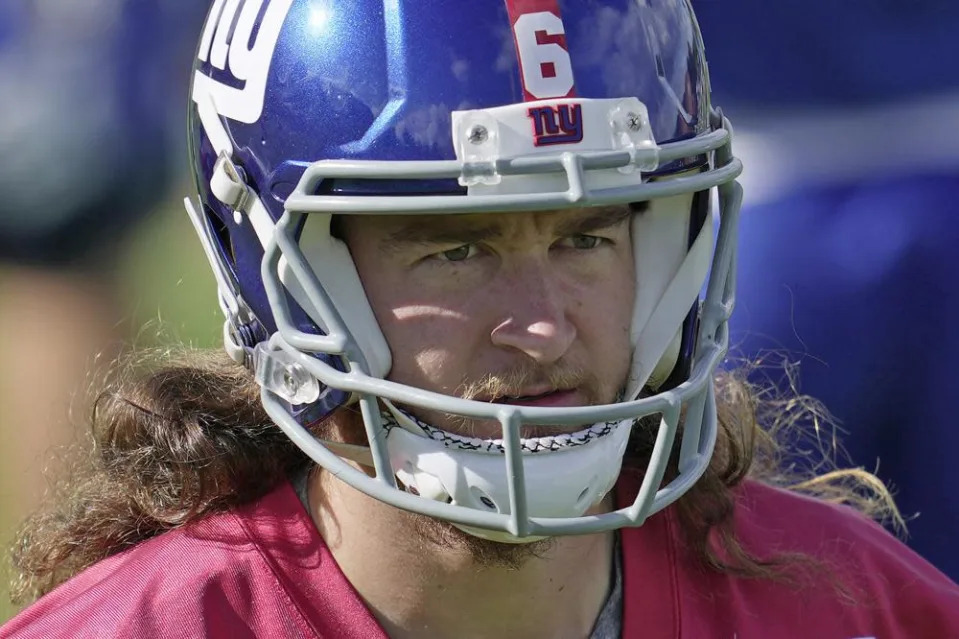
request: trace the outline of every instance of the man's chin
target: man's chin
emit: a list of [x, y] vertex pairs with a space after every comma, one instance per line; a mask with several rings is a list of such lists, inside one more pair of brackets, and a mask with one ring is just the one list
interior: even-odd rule
[[410, 513], [415, 523], [414, 529], [426, 546], [436, 550], [468, 555], [472, 563], [478, 568], [518, 570], [532, 559], [544, 557], [554, 545], [555, 538], [546, 537], [518, 539], [509, 535], [510, 539], [495, 539], [491, 537], [507, 533], [457, 525], [423, 515]]

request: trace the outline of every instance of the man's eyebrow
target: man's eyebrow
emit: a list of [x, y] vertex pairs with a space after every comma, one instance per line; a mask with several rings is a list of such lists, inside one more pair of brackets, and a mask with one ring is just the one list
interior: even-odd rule
[[501, 236], [501, 230], [492, 224], [448, 225], [432, 223], [426, 220], [418, 220], [401, 227], [388, 234], [381, 243], [384, 248], [395, 248], [402, 245], [417, 244], [429, 245], [442, 244], [466, 244], [478, 242], [495, 238]]
[[[485, 223], [470, 222], [458, 223], [451, 219], [444, 219], [437, 222], [433, 220], [419, 219], [410, 222], [391, 232], [382, 239], [381, 247], [385, 249], [395, 249], [404, 245], [471, 244], [502, 237], [502, 227], [495, 222]], [[617, 225], [627, 219], [631, 214], [645, 209], [644, 202], [639, 205], [624, 205], [606, 206], [588, 209], [588, 214], [563, 221], [557, 228], [557, 235], [564, 236], [583, 234]], [[450, 224], [443, 224], [448, 221], [454, 222]]]
[[618, 225], [630, 217], [635, 209], [630, 205], [621, 205], [619, 206], [606, 206], [595, 209], [588, 215], [567, 220], [560, 224], [557, 230], [557, 234], [563, 236], [580, 235]]

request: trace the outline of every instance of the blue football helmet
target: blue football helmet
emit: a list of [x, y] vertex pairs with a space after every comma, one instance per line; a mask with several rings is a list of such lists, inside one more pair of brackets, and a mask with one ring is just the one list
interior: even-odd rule
[[[193, 76], [190, 135], [199, 202], [186, 204], [216, 276], [225, 322], [224, 343], [231, 356], [254, 371], [268, 415], [311, 459], [354, 487], [396, 507], [452, 522], [475, 535], [510, 542], [635, 526], [679, 497], [705, 472], [718, 430], [712, 376], [727, 349], [727, 322], [732, 306], [740, 163], [731, 155], [729, 125], [712, 107], [702, 41], [689, 0], [597, 0], [589, 3], [543, 0], [437, 3], [418, 0], [215, 0], [203, 30]], [[631, 220], [637, 278], [630, 375], [616, 404], [570, 408], [532, 407], [467, 400], [389, 381], [392, 354], [373, 314], [347, 247], [329, 228], [336, 215], [508, 212], [560, 209], [648, 202]], [[584, 516], [615, 485], [632, 430], [651, 415], [659, 428], [640, 492], [631, 506], [604, 515]], [[319, 440], [309, 427], [349, 403], [359, 405], [369, 447]], [[410, 407], [501, 423], [502, 438], [479, 441], [440, 430], [413, 417]], [[580, 427], [566, 436], [523, 438], [525, 425], [562, 425]], [[712, 188], [719, 190], [718, 239], [710, 206]], [[376, 469], [373, 478], [346, 460]], [[676, 463], [664, 481], [674, 447]]]

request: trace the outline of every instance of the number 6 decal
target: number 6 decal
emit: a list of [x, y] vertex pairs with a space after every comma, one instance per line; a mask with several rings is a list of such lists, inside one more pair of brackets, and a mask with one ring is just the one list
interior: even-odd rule
[[522, 14], [515, 21], [513, 26], [524, 88], [528, 100], [575, 96], [573, 74], [571, 60], [566, 47], [565, 29], [561, 17], [549, 11]]

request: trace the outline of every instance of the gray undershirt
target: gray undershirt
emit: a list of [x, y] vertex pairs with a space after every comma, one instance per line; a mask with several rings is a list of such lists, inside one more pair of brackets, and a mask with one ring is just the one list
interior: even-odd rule
[[620, 639], [622, 631], [623, 596], [622, 557], [620, 535], [617, 531], [615, 537], [614, 556], [612, 582], [609, 595], [595, 623], [589, 639]]
[[[592, 631], [588, 639], [620, 639], [622, 630], [623, 592], [622, 587], [622, 563], [620, 537], [618, 532], [615, 537], [613, 572], [611, 576], [612, 582], [609, 595], [597, 618]], [[307, 490], [308, 480], [310, 473], [306, 471], [292, 478], [292, 484], [300, 500], [309, 512], [309, 504]]]

